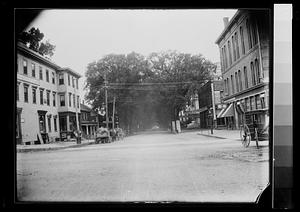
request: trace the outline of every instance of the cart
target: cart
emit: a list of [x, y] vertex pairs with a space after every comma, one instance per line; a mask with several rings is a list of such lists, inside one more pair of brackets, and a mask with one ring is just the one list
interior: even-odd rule
[[96, 144], [103, 143], [108, 143], [110, 140], [109, 132], [105, 130], [101, 130], [103, 131], [96, 132], [96, 136], [95, 141]]
[[256, 141], [256, 147], [259, 148], [258, 142], [261, 141], [270, 139], [269, 138], [269, 124], [265, 125], [256, 119], [257, 111], [248, 111], [243, 113], [243, 124], [240, 128], [240, 136], [242, 143], [244, 147], [248, 147], [250, 143], [250, 141]]

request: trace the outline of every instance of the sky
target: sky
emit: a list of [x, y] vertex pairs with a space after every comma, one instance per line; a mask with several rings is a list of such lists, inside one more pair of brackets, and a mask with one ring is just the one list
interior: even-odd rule
[[85, 93], [84, 87], [85, 79], [84, 74], [89, 63], [101, 59], [104, 55], [112, 53], [117, 54], [127, 54], [134, 51], [148, 57], [149, 53], [170, 50], [175, 50], [179, 52], [195, 54], [202, 54], [204, 57], [212, 62], [220, 62], [219, 50], [215, 42], [218, 37], [224, 29], [223, 17], [229, 17], [229, 21], [238, 10], [221, 9], [216, 9], [212, 10], [206, 9], [154, 10], [110, 10], [106, 9], [96, 10], [80, 10], [52, 9], [50, 10], [44, 10], [33, 22], [28, 25], [27, 30], [32, 27], [39, 28], [44, 35], [43, 41], [49, 40], [50, 43], [56, 46], [54, 54], [51, 58], [53, 62], [62, 67], [69, 67], [83, 76], [79, 81], [80, 95], [82, 100]]

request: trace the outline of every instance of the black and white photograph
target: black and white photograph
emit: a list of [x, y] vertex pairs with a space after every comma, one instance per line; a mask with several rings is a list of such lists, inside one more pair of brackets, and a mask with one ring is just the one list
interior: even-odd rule
[[[270, 109], [270, 70], [272, 42], [272, 32], [271, 13], [269, 9], [234, 8], [230, 9], [83, 9], [33, 9], [15, 8], [16, 24], [19, 28], [15, 35], [16, 115], [16, 202], [65, 202], [170, 203], [244, 203], [257, 204], [266, 188], [271, 186], [271, 168]], [[25, 26], [19, 25], [22, 15], [36, 13], [35, 18]]]

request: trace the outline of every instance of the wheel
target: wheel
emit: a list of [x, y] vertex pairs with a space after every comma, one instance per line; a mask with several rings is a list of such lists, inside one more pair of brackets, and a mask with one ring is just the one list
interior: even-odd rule
[[250, 134], [250, 130], [249, 130], [248, 126], [244, 125], [243, 127], [242, 125], [240, 132], [240, 136], [242, 143], [244, 147], [248, 147], [250, 143], [251, 138]]

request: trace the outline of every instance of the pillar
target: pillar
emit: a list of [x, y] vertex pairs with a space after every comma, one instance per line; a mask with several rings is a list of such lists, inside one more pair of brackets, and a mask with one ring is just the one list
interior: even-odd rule
[[70, 131], [70, 124], [69, 115], [67, 115], [67, 131]]
[[235, 129], [239, 129], [238, 112], [237, 114], [236, 103], [237, 102], [233, 102], [234, 116], [234, 120], [235, 124], [234, 122], [235, 128]]
[[87, 125], [86, 127], [87, 131], [87, 135], [89, 135], [89, 128], [88, 130], [89, 126]]

